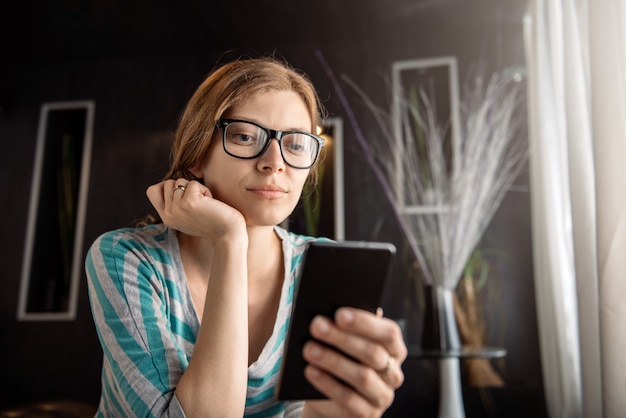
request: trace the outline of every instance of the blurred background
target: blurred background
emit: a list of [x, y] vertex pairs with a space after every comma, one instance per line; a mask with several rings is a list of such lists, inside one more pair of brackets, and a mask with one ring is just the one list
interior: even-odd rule
[[[91, 158], [81, 257], [96, 236], [108, 230], [131, 225], [151, 209], [144, 190], [161, 179], [168, 166], [170, 141], [182, 108], [199, 83], [217, 64], [242, 56], [277, 55], [309, 75], [319, 92], [331, 118], [341, 122], [345, 239], [391, 241], [399, 248], [394, 269], [383, 298], [384, 313], [402, 323], [408, 344], [416, 347], [421, 339], [423, 303], [415, 265], [390, 207], [358, 143], [356, 133], [326, 70], [354, 81], [377, 106], [391, 108], [389, 81], [394, 61], [455, 56], [461, 84], [480, 66], [488, 74], [495, 71], [524, 72], [523, 22], [526, 2], [514, 0], [421, 0], [211, 1], [170, 1], [61, 0], [17, 3], [0, 17], [3, 44], [0, 68], [0, 171], [2, 233], [0, 247], [3, 256], [0, 299], [0, 410], [50, 400], [73, 400], [96, 406], [99, 398], [101, 353], [90, 312], [83, 271], [78, 282], [75, 315], [70, 319], [18, 319], [22, 271], [41, 108], [46, 103], [90, 100], [95, 104]], [[545, 416], [533, 283], [528, 182], [525, 170], [504, 200], [480, 244], [496, 256], [490, 259], [489, 275], [478, 296], [485, 321], [485, 343], [505, 348], [508, 355], [489, 363], [504, 380], [504, 386], [481, 388], [463, 385], [467, 416]], [[404, 366], [406, 381], [386, 417], [437, 416], [438, 370], [434, 361], [411, 355]], [[382, 134], [362, 99], [344, 84], [345, 93], [360, 130], [373, 142]]]

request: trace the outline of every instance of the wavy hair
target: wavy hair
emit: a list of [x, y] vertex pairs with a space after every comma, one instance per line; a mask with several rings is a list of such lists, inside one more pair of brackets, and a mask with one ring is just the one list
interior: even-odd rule
[[[191, 173], [191, 169], [203, 160], [207, 153], [215, 132], [217, 122], [229, 109], [247, 100], [258, 93], [270, 90], [293, 91], [301, 97], [307, 108], [311, 122], [311, 132], [315, 133], [316, 126], [322, 123], [325, 112], [315, 89], [306, 75], [298, 71], [285, 62], [273, 57], [244, 58], [227, 63], [213, 70], [200, 85], [188, 102], [180, 118], [171, 151], [171, 166], [164, 179], [177, 178], [198, 179]], [[307, 181], [307, 188], [316, 183], [316, 167], [313, 167]]]

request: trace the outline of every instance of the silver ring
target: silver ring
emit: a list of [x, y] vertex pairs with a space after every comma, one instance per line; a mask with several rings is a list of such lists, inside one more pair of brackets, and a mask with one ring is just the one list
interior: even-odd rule
[[185, 186], [181, 184], [182, 185], [178, 185], [173, 188], [173, 191], [180, 190], [184, 192], [186, 189], [186, 187]]
[[390, 355], [388, 353], [388, 358], [386, 366], [382, 369], [377, 371], [378, 374], [382, 377], [389, 375], [394, 363], [394, 358]]

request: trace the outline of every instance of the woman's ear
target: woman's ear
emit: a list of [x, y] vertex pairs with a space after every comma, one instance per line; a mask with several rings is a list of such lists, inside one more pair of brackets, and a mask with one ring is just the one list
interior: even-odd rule
[[[194, 165], [187, 170], [190, 173], [194, 176], [196, 180], [203, 182], [204, 176], [203, 172], [205, 164], [210, 160], [210, 155], [214, 152], [215, 146], [215, 141], [211, 140], [203, 145], [202, 148], [205, 149], [204, 154]], [[215, 136], [215, 131], [213, 131], [212, 135]]]
[[206, 157], [202, 158], [191, 167], [187, 171], [192, 174], [195, 178], [195, 180], [203, 180], [204, 176], [203, 171], [207, 157], [205, 156]]
[[193, 176], [197, 179], [203, 179], [202, 166], [203, 165], [202, 162], [198, 162], [198, 163], [189, 169], [189, 170]]

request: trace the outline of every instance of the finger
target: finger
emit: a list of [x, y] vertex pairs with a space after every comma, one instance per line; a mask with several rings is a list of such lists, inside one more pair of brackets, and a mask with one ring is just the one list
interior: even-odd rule
[[162, 187], [163, 197], [166, 204], [168, 204], [172, 199], [173, 194], [172, 191], [176, 184], [176, 180], [174, 179], [168, 179], [162, 182]]
[[[308, 365], [304, 371], [305, 376], [311, 384], [328, 398], [328, 400], [320, 401], [307, 401], [307, 405], [322, 409], [324, 416], [337, 417], [344, 415], [346, 410], [350, 411], [353, 416], [366, 416], [370, 415], [371, 407], [367, 400], [350, 388], [336, 380], [333, 376], [314, 366]], [[357, 414], [360, 410], [363, 412]]]
[[175, 188], [179, 185], [184, 186], [189, 182], [185, 179], [168, 179], [147, 188], [146, 193], [150, 201], [155, 208], [162, 219], [166, 219], [172, 210], [172, 203], [177, 194], [182, 194], [181, 191], [174, 193], [175, 190], [181, 190]]
[[173, 185], [170, 190], [171, 194], [171, 201], [178, 202], [184, 198], [186, 190], [189, 185], [189, 181], [183, 178], [184, 179], [179, 179], [175, 180]]
[[362, 364], [354, 361], [333, 349], [311, 341], [305, 344], [303, 355], [310, 365], [331, 376], [336, 382], [330, 381], [323, 376], [319, 376], [319, 382], [330, 397], [334, 399], [338, 398], [342, 399], [353, 397], [351, 391], [365, 398], [369, 404], [377, 408], [387, 407], [393, 399], [393, 391], [380, 377], [373, 369]]
[[214, 198], [209, 188], [196, 180], [186, 181], [184, 193], [201, 197], [202, 198]]
[[312, 322], [311, 327], [311, 333], [313, 337], [337, 348], [356, 359], [374, 369], [382, 369], [386, 364], [389, 356], [388, 352], [383, 345], [374, 340], [360, 335], [347, 332], [339, 328], [328, 318], [321, 316], [316, 316]]
[[176, 192], [178, 191], [182, 191], [178, 195], [184, 194], [186, 187], [184, 184], [177, 184], [172, 190], [173, 195], [175, 196], [177, 195]]
[[403, 362], [406, 357], [407, 350], [401, 330], [398, 324], [393, 320], [376, 315], [364, 310], [345, 307], [337, 310], [335, 316], [335, 320], [337, 327], [349, 333], [361, 336], [383, 345], [388, 352], [395, 358]]
[[[394, 358], [390, 364], [390, 359], [392, 355], [383, 344], [372, 339], [359, 335], [348, 332], [338, 328], [331, 320], [322, 316], [314, 317], [311, 326], [311, 333], [314, 338], [338, 349], [370, 369], [374, 373], [378, 370], [385, 370], [384, 377], [378, 373], [378, 378], [385, 381], [385, 383], [393, 388], [397, 388], [404, 382], [404, 375], [400, 366], [404, 358]], [[390, 366], [387, 371], [387, 366]]]
[[386, 382], [395, 389], [400, 387], [404, 381], [404, 375], [402, 370], [397, 363], [395, 358], [388, 353], [387, 362], [384, 368], [380, 369], [375, 369], [380, 378]]
[[149, 186], [146, 191], [146, 194], [149, 200], [154, 207], [159, 213], [164, 207], [165, 202], [164, 193], [164, 184], [165, 183], [162, 182]]

